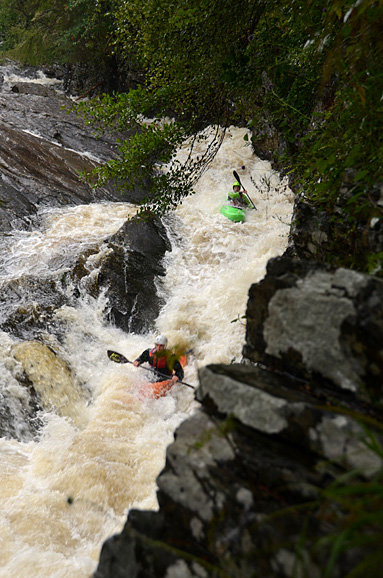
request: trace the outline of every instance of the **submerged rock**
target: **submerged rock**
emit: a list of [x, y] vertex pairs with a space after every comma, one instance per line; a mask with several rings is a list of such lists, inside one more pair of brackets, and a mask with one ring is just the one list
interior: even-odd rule
[[47, 346], [39, 342], [25, 341], [12, 347], [11, 351], [15, 359], [20, 362], [27, 377], [37, 395], [43, 409], [55, 412], [62, 416], [69, 417], [78, 427], [85, 424], [82, 410], [86, 401], [85, 396], [76, 382], [67, 364]]

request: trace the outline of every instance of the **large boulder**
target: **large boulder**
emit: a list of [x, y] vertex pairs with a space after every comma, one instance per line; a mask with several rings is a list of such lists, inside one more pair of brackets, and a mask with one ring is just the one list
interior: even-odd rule
[[77, 426], [81, 427], [86, 423], [84, 409], [88, 398], [75, 380], [70, 368], [64, 360], [48, 346], [36, 341], [26, 341], [16, 344], [10, 349], [15, 360], [19, 362], [28, 382], [31, 384], [41, 406], [44, 410], [53, 411], [72, 420]]
[[[171, 251], [171, 245], [161, 219], [154, 217], [143, 219], [135, 217], [124, 224], [116, 234], [104, 240], [101, 247], [94, 248], [80, 255], [65, 282], [79, 288], [78, 294], [84, 290], [96, 298], [102, 293], [108, 297], [108, 307], [107, 318], [111, 323], [127, 332], [145, 332], [152, 328], [161, 308], [164, 304], [160, 289], [161, 279], [166, 273], [163, 259], [167, 251]], [[96, 266], [93, 260], [97, 253]]]
[[143, 332], [152, 327], [158, 315], [163, 302], [158, 291], [158, 287], [161, 277], [165, 275], [163, 260], [166, 251], [171, 251], [171, 245], [163, 225], [159, 218], [145, 220], [134, 219], [125, 223], [118, 233], [109, 239], [108, 246], [110, 250], [101, 266], [98, 281], [99, 289], [106, 287], [110, 308], [109, 319], [117, 326], [128, 332]]
[[[322, 491], [344, 471], [357, 470], [364, 481], [372, 478], [382, 466], [381, 456], [367, 449], [362, 440], [363, 429], [351, 416], [336, 413], [333, 408], [319, 404], [318, 394], [308, 390], [294, 378], [267, 371], [263, 368], [238, 364], [229, 366], [213, 365], [201, 369], [199, 375], [201, 385], [196, 395], [202, 407], [178, 428], [174, 443], [168, 448], [165, 468], [158, 478], [159, 512], [131, 511], [122, 533], [104, 544], [95, 578], [141, 578], [152, 576], [158, 578], [208, 578], [254, 576], [266, 578], [284, 578], [299, 575], [319, 578], [329, 552], [329, 545], [319, 548], [319, 540], [337, 529], [341, 522], [341, 509], [321, 498]], [[332, 576], [342, 578], [361, 559], [362, 553], [356, 549], [351, 549], [340, 556]]]
[[326, 382], [332, 390], [344, 390], [367, 401], [382, 401], [383, 391], [383, 280], [343, 268], [332, 271], [311, 261], [295, 261], [282, 256], [269, 262], [265, 279], [250, 288], [247, 312], [247, 331], [244, 355], [249, 359], [283, 371], [289, 371], [314, 383]]

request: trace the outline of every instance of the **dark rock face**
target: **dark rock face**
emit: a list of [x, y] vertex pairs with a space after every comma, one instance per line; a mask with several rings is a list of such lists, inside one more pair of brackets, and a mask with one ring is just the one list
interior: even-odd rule
[[[377, 440], [382, 438], [381, 431], [372, 424], [382, 420], [380, 405], [368, 403], [371, 398], [381, 397], [383, 348], [382, 281], [344, 269], [333, 271], [314, 263], [278, 258], [270, 262], [265, 279], [250, 288], [247, 316], [247, 340], [244, 351], [246, 358], [263, 364], [211, 365], [199, 370], [200, 386], [195, 395], [202, 407], [177, 430], [174, 443], [168, 448], [165, 468], [157, 479], [159, 512], [130, 511], [124, 531], [104, 544], [95, 578], [140, 578], [241, 577], [286, 578], [298, 575], [319, 578], [329, 558], [329, 546], [318, 547], [318, 540], [339, 531], [346, 511], [322, 497], [322, 491], [346, 472], [354, 471], [357, 481], [371, 480], [382, 467], [382, 458], [363, 443], [363, 427], [353, 418], [354, 412], [367, 419]], [[354, 568], [364, 554], [359, 548], [351, 548], [340, 555], [331, 576], [341, 578]]]
[[165, 272], [162, 262], [165, 252], [172, 250], [164, 227], [159, 219], [144, 221], [133, 220], [126, 223], [115, 236], [109, 239], [108, 246], [111, 251], [102, 264], [98, 280], [98, 288], [108, 287], [107, 293], [109, 298], [110, 308], [109, 319], [118, 326], [128, 332], [142, 332], [149, 329], [157, 317], [162, 304], [158, 295], [157, 284]]
[[119, 59], [118, 54], [109, 55], [97, 69], [91, 67], [87, 64], [78, 62], [59, 67], [55, 66], [49, 71], [44, 70], [47, 75], [50, 71], [55, 77], [62, 77], [65, 91], [67, 93], [72, 94], [93, 96], [101, 92], [109, 93], [116, 92], [126, 92], [132, 88], [136, 88], [138, 80], [144, 82], [144, 78], [143, 73], [136, 69], [133, 63], [129, 61]]
[[[93, 128], [88, 126], [73, 114], [66, 114], [73, 106], [72, 101], [51, 87], [18, 80], [3, 82], [0, 86], [0, 153], [1, 163], [0, 186], [0, 229], [5, 232], [15, 227], [24, 228], [29, 225], [25, 217], [32, 216], [43, 206], [57, 207], [78, 204], [85, 204], [102, 200], [139, 202], [145, 196], [143, 191], [134, 191], [123, 197], [120, 191], [111, 186], [93, 190], [89, 184], [79, 180], [79, 172], [92, 170], [101, 162], [107, 161], [116, 155], [115, 139], [106, 133], [101, 137], [95, 137]], [[17, 68], [14, 73], [21, 73]]]
[[[202, 409], [181, 425], [176, 433], [175, 442], [168, 448], [166, 465], [158, 479], [160, 512], [131, 511], [123, 532], [104, 544], [95, 578], [128, 577], [132, 578], [176, 576], [180, 577], [259, 576], [274, 578], [292, 576], [297, 545], [302, 538], [303, 526], [305, 530], [301, 568], [305, 568], [305, 576], [318, 576], [325, 561], [325, 552], [314, 553], [312, 546], [318, 538], [334, 530], [334, 526], [319, 505], [315, 508], [309, 505], [319, 497], [319, 492], [345, 467], [362, 467], [367, 474], [375, 471], [381, 465], [375, 455], [367, 452], [357, 437], [361, 430], [350, 417], [337, 415], [318, 406], [318, 398], [291, 378], [284, 378], [256, 367], [211, 365], [201, 370], [197, 398], [202, 404]], [[355, 564], [356, 552], [342, 556], [340, 569], [333, 576], [344, 576]]]

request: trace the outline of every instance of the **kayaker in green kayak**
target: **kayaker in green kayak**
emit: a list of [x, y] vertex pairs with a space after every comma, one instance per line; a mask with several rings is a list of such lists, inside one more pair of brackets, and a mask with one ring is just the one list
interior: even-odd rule
[[241, 184], [236, 180], [233, 184], [233, 191], [228, 193], [228, 200], [232, 206], [240, 208], [246, 208], [252, 205], [251, 204], [247, 196], [247, 192], [244, 188], [241, 192]]

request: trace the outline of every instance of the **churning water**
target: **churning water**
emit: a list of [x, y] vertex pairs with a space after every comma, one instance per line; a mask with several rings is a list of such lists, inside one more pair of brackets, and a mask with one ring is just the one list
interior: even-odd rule
[[[166, 447], [172, 442], [174, 429], [198, 407], [191, 388], [178, 385], [163, 399], [140, 401], [134, 391], [148, 378], [146, 372], [131, 365], [112, 364], [106, 356], [107, 349], [114, 349], [132, 360], [153, 342], [154, 335], [130, 335], [106, 323], [107, 300], [102, 296], [96, 301], [84, 291], [73, 307], [63, 306], [54, 313], [66, 331], [59, 342], [60, 354], [76, 377], [64, 376], [54, 398], [47, 396], [40, 439], [23, 441], [0, 438], [0, 483], [2, 500], [0, 506], [0, 576], [10, 578], [79, 578], [91, 576], [96, 567], [102, 543], [108, 537], [121, 531], [129, 508], [156, 509], [156, 477], [164, 466]], [[285, 251], [294, 196], [268, 164], [255, 157], [243, 139], [245, 129], [231, 128], [217, 157], [196, 186], [196, 194], [184, 200], [166, 224], [173, 248], [165, 257], [167, 273], [161, 288], [167, 303], [158, 317], [156, 330], [168, 336], [170, 345], [181, 344], [193, 351], [183, 379], [194, 386], [198, 385], [197, 368], [210, 363], [240, 361], [245, 335], [243, 319], [250, 285], [262, 279], [268, 259]], [[128, 203], [105, 203], [43, 212], [35, 232], [14, 232], [2, 240], [0, 260], [0, 284], [32, 276], [37, 279], [62, 274], [84, 249], [97, 246], [100, 252], [92, 255], [92, 269], [97, 272], [98, 261], [106, 247], [101, 242], [117, 230], [136, 209]], [[8, 334], [0, 332], [0, 393], [14, 400], [14, 415], [24, 405], [25, 391], [16, 379], [22, 368], [12, 352], [19, 344]], [[258, 210], [250, 210], [245, 224], [234, 224], [218, 213], [233, 183], [232, 169], [237, 170]], [[37, 367], [30, 367], [42, 389], [49, 389], [49, 375], [55, 375], [54, 361], [36, 349], [31, 357]], [[46, 342], [56, 341], [47, 328]], [[76, 385], [80, 384], [88, 396], [81, 396]]]

